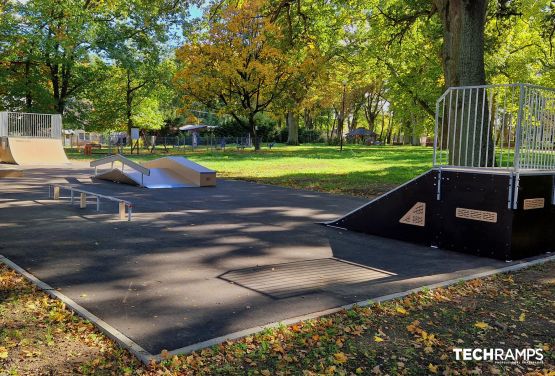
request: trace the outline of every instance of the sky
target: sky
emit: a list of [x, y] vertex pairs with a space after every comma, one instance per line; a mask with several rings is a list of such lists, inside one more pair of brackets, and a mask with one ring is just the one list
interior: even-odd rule
[[190, 10], [191, 19], [192, 18], [200, 18], [202, 15], [202, 10], [197, 6], [194, 5], [189, 8]]

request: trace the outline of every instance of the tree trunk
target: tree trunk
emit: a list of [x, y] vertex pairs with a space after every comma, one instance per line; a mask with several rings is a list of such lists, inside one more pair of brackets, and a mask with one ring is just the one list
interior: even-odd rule
[[32, 94], [31, 89], [30, 68], [30, 61], [27, 59], [25, 62], [25, 88], [25, 102], [26, 110], [31, 113], [32, 107]]
[[255, 115], [249, 114], [248, 119], [249, 126], [251, 130], [253, 137], [254, 147], [255, 151], [261, 150], [260, 149], [260, 141], [257, 134], [257, 129], [256, 122], [254, 116]]
[[288, 129], [288, 137], [287, 144], [290, 145], [299, 145], [299, 127], [296, 117], [295, 119], [295, 115], [292, 111], [288, 111], [286, 117], [286, 121]]
[[304, 123], [306, 128], [310, 130], [311, 130], [314, 128], [314, 124], [313, 119], [309, 110], [305, 108], [304, 113]]
[[131, 79], [130, 72], [128, 69], [127, 73], [127, 77], [126, 98], [126, 112], [127, 128], [127, 132], [130, 139], [131, 136], [131, 129], [133, 128], [132, 109], [133, 95], [133, 91], [131, 87]]
[[[433, 0], [443, 24], [444, 38], [442, 61], [446, 87], [485, 85], [486, 80], [484, 64], [484, 36], [485, 18], [487, 7], [487, 0]], [[449, 164], [464, 166], [492, 166], [493, 146], [484, 141], [492, 137], [483, 137], [481, 142], [476, 137], [476, 132], [471, 132], [476, 125], [488, 129], [487, 114], [483, 115], [487, 118], [483, 119], [481, 112], [464, 114], [462, 110], [463, 105], [468, 108], [486, 100], [484, 90], [474, 91], [474, 97], [471, 90], [467, 90], [457, 97], [446, 110], [446, 115], [443, 119], [442, 130], [444, 143], [443, 147], [449, 150]], [[456, 128], [448, 129], [448, 123], [455, 124], [455, 120], [460, 126]], [[491, 149], [489, 153], [485, 152], [487, 148]], [[491, 157], [486, 160], [486, 154]]]
[[379, 140], [382, 140], [383, 135], [385, 126], [385, 112], [382, 111], [382, 117], [381, 128], [379, 138]]

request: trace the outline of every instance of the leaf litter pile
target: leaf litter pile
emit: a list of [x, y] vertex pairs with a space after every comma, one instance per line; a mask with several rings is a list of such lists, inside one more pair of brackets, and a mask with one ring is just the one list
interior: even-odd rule
[[[383, 375], [555, 375], [555, 261], [517, 272], [459, 283], [450, 287], [424, 291], [390, 302], [361, 307], [293, 325], [274, 328], [236, 341], [232, 341], [188, 355], [170, 356], [163, 350], [161, 363], [145, 366], [96, 330], [93, 325], [75, 315], [60, 302], [50, 298], [7, 267], [0, 265], [0, 375], [94, 374], [99, 375]], [[455, 359], [453, 348], [497, 348], [510, 349], [533, 348], [543, 350], [543, 364], [497, 364], [485, 361], [464, 361]]]

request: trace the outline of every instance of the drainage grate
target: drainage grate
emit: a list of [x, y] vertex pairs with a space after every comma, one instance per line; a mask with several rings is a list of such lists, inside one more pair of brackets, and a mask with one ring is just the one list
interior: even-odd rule
[[309, 260], [281, 264], [267, 265], [258, 267], [235, 270], [224, 273], [220, 278], [276, 299], [280, 299], [325, 290], [332, 290], [352, 284], [362, 283], [388, 277], [393, 274], [387, 272], [332, 258]]

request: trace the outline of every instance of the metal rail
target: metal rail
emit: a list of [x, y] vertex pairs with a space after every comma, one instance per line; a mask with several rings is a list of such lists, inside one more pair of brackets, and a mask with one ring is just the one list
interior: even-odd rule
[[49, 187], [49, 197], [55, 200], [59, 200], [64, 197], [59, 196], [63, 188], [64, 189], [70, 192], [70, 203], [73, 204], [75, 200], [75, 193], [80, 193], [79, 200], [80, 208], [87, 208], [87, 196], [93, 196], [96, 200], [96, 211], [100, 212], [100, 199], [110, 200], [108, 201], [118, 202], [119, 215], [119, 219], [131, 221], [133, 204], [129, 201], [110, 196], [100, 194], [81, 189], [70, 185], [50, 184]]
[[97, 167], [102, 165], [111, 164], [113, 170], [113, 164], [116, 162], [120, 162], [122, 165], [122, 171], [125, 165], [137, 171], [146, 176], [150, 176], [150, 169], [147, 168], [125, 157], [120, 154], [115, 154], [113, 155], [96, 160], [90, 162], [90, 167], [95, 167], [95, 175], [97, 171]]
[[98, 172], [97, 170], [98, 166], [106, 165], [107, 164], [111, 164], [111, 168], [113, 171], [115, 162], [121, 162], [121, 171], [124, 171], [125, 166], [127, 166], [141, 174], [141, 186], [144, 187], [144, 176], [150, 176], [150, 169], [147, 168], [125, 157], [120, 154], [117, 154], [106, 157], [90, 162], [90, 167], [95, 167], [95, 177]]
[[488, 85], [457, 87], [450, 88], [437, 100], [436, 107], [434, 150], [434, 167], [453, 167], [492, 168], [510, 170], [516, 173], [523, 170], [555, 170], [555, 90], [534, 85], [524, 84], [508, 84], [504, 85]]

